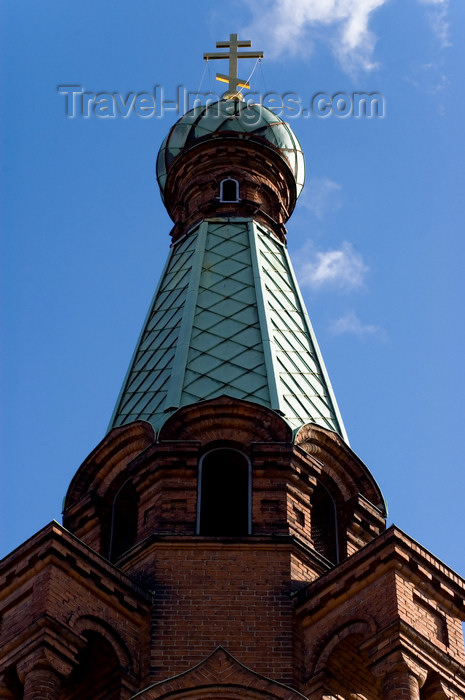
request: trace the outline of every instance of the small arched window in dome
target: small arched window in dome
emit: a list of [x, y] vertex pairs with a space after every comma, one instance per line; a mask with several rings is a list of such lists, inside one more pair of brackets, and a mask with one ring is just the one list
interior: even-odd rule
[[249, 459], [240, 451], [230, 448], [217, 448], [206, 453], [201, 459], [199, 465], [198, 511], [197, 526], [197, 533], [202, 535], [217, 536], [243, 536], [251, 533], [251, 471]]
[[220, 182], [220, 194], [219, 198], [220, 202], [239, 202], [239, 182], [232, 178], [228, 177]]
[[335, 503], [329, 491], [319, 482], [312, 493], [311, 500], [311, 511], [310, 515], [311, 523], [311, 536], [315, 550], [325, 557], [329, 561], [334, 564], [338, 563], [339, 559], [338, 552], [337, 521]]

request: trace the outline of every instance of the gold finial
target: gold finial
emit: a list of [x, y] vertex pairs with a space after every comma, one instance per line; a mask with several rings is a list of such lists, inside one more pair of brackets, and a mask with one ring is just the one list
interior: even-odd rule
[[229, 75], [226, 75], [217, 73], [216, 77], [219, 81], [228, 83], [228, 91], [223, 95], [223, 99], [227, 99], [244, 100], [242, 94], [238, 92], [238, 88], [245, 88], [249, 90], [250, 86], [248, 82], [238, 78], [237, 73], [237, 64], [238, 58], [263, 58], [263, 52], [245, 52], [239, 53], [237, 48], [247, 47], [251, 47], [252, 44], [250, 40], [242, 41], [238, 41], [237, 34], [230, 34], [229, 41], [216, 42], [216, 48], [229, 48], [229, 52], [223, 53], [204, 53], [204, 59], [229, 59]]

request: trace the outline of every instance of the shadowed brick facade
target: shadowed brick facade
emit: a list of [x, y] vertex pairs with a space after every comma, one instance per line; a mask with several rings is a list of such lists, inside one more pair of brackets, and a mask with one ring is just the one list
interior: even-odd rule
[[120, 394], [109, 432], [76, 472], [66, 495], [62, 525], [52, 522], [1, 562], [0, 698], [11, 700], [139, 700], [220, 698], [340, 700], [465, 700], [465, 654], [461, 623], [465, 618], [465, 581], [395, 526], [386, 529], [384, 500], [373, 476], [349, 446], [327, 374], [285, 250], [285, 227], [303, 183], [303, 164], [297, 140], [288, 127], [269, 111], [232, 101], [223, 102], [217, 120], [205, 113], [185, 115], [171, 130], [159, 154], [158, 177], [167, 208], [174, 222], [171, 253]]

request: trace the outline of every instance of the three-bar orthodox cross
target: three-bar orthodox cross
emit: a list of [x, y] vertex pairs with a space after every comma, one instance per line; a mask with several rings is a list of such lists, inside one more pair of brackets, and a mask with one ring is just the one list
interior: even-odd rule
[[230, 34], [229, 41], [216, 42], [216, 48], [228, 48], [230, 52], [220, 53], [204, 53], [204, 59], [229, 59], [229, 75], [217, 73], [216, 78], [220, 81], [228, 83], [228, 90], [223, 96], [224, 99], [234, 99], [239, 100], [243, 99], [242, 95], [238, 92], [238, 88], [243, 88], [250, 89], [249, 83], [245, 80], [238, 78], [237, 71], [238, 58], [263, 58], [263, 52], [255, 51], [243, 52], [239, 53], [238, 48], [251, 47], [251, 41], [238, 41], [237, 34]]

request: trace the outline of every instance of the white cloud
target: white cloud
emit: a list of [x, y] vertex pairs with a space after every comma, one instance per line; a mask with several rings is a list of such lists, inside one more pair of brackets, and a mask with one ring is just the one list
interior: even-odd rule
[[440, 65], [435, 62], [430, 62], [419, 66], [413, 69], [411, 75], [405, 77], [405, 80], [424, 93], [431, 95], [439, 95], [447, 90], [450, 85], [450, 81], [442, 70]]
[[317, 218], [322, 219], [328, 211], [339, 209], [341, 205], [341, 200], [339, 194], [343, 187], [338, 183], [326, 177], [319, 178], [313, 177], [309, 179], [303, 193], [299, 199], [299, 204], [313, 212]]
[[[268, 57], [275, 58], [286, 52], [292, 55], [307, 55], [313, 51], [315, 42], [319, 41], [326, 42], [346, 73], [355, 73], [360, 70], [369, 71], [377, 66], [373, 56], [377, 38], [369, 27], [373, 14], [390, 0], [245, 0], [253, 14], [252, 23], [243, 31], [254, 36], [254, 43], [265, 49]], [[431, 26], [441, 42], [441, 46], [449, 46], [447, 14], [449, 0], [417, 0], [422, 4], [428, 6]]]
[[359, 338], [376, 337], [380, 340], [386, 340], [386, 333], [381, 327], [371, 324], [363, 324], [354, 311], [350, 311], [342, 317], [333, 321], [330, 325], [330, 331], [335, 335], [351, 334], [356, 336]]
[[344, 242], [340, 249], [330, 250], [324, 252], [314, 251], [312, 245], [307, 245], [296, 258], [301, 261], [296, 268], [301, 285], [319, 289], [326, 287], [331, 287], [339, 289], [352, 290], [362, 287], [364, 283], [364, 278], [369, 269], [364, 263], [362, 257], [349, 242]]
[[375, 66], [372, 57], [376, 38], [368, 28], [370, 17], [373, 12], [387, 2], [387, 0], [267, 0], [246, 0], [254, 13], [253, 23], [245, 31], [253, 33], [267, 48], [267, 55], [276, 57], [285, 52], [293, 54], [307, 53], [312, 50], [313, 41], [320, 38], [329, 41], [333, 52], [348, 72], [361, 68], [369, 70]]
[[445, 48], [452, 45], [449, 38], [449, 23], [447, 19], [448, 13], [449, 0], [419, 0], [420, 3], [429, 7], [428, 14], [430, 25], [434, 33], [440, 42], [441, 48]]

